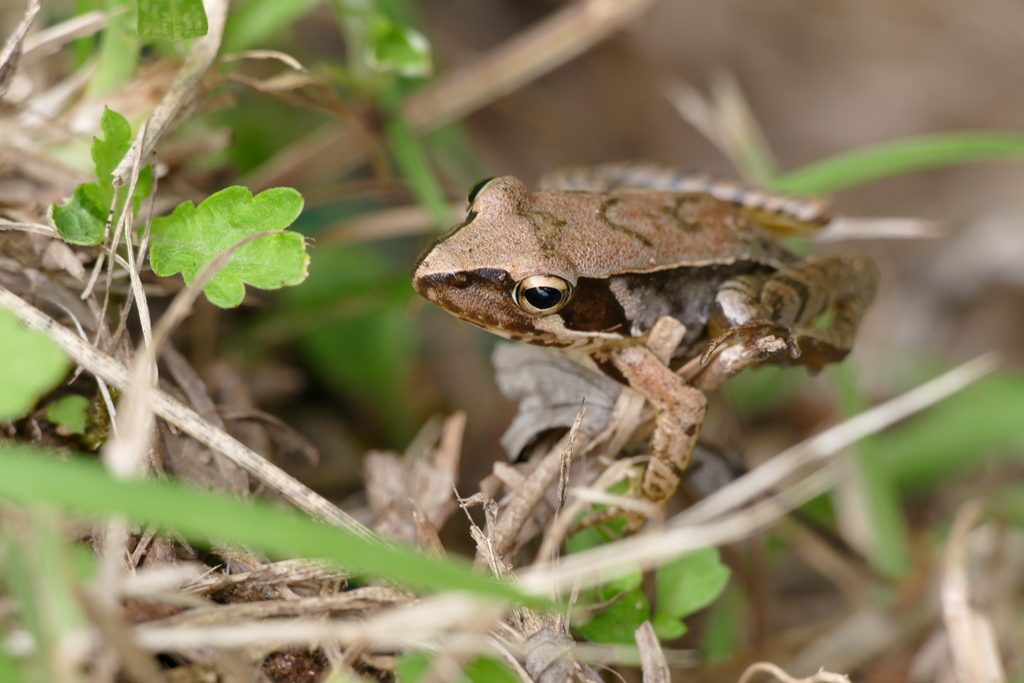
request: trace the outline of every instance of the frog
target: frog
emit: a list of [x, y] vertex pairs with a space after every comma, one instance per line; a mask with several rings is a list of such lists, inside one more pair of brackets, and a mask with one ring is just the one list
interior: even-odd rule
[[[781, 235], [815, 230], [832, 218], [831, 204], [823, 199], [778, 195], [735, 183], [648, 166], [622, 164], [562, 172], [534, 192], [513, 175], [482, 180], [468, 194], [466, 219], [434, 240], [421, 254], [412, 269], [412, 285], [422, 297], [461, 319], [501, 337], [560, 350], [593, 363], [602, 372], [639, 393], [654, 407], [655, 420], [646, 469], [628, 495], [663, 506], [677, 490], [694, 450], [707, 409], [706, 388], [684, 378], [681, 365], [705, 367], [728, 346], [770, 340], [739, 364], [733, 363], [719, 380], [747, 367], [770, 363], [805, 366], [814, 372], [845, 357], [852, 348], [857, 327], [876, 291], [879, 272], [871, 258], [858, 253], [824, 256], [802, 256], [783, 245]], [[827, 325], [816, 324], [829, 312]]]

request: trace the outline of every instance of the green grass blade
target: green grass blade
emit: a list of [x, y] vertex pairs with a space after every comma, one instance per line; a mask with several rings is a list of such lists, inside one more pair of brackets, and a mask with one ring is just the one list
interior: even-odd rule
[[835, 156], [782, 175], [775, 180], [772, 189], [778, 192], [811, 195], [827, 194], [895, 175], [958, 164], [1024, 157], [1024, 133], [959, 132], [916, 137], [864, 148]]
[[467, 563], [429, 559], [416, 551], [384, 546], [318, 522], [292, 510], [275, 507], [263, 501], [240, 501], [193, 489], [176, 483], [151, 480], [120, 481], [113, 478], [98, 463], [76, 458], [61, 462], [43, 451], [0, 447], [0, 498], [23, 503], [54, 505], [95, 519], [123, 515], [140, 522], [175, 529], [189, 538], [212, 542], [230, 541], [262, 549], [273, 555], [325, 558], [353, 571], [385, 578], [412, 587], [433, 591], [452, 590], [468, 592], [484, 597], [528, 602], [535, 605], [543, 601], [523, 596], [511, 586], [472, 572]]
[[133, 8], [133, 2], [129, 0], [108, 0], [105, 8], [110, 17], [106, 28], [100, 36], [99, 63], [88, 82], [87, 95], [93, 97], [106, 93], [129, 81], [135, 72], [138, 63], [140, 51], [140, 41], [135, 32], [135, 12], [117, 13], [123, 7]]
[[221, 53], [228, 53], [268, 46], [273, 43], [275, 36], [284, 34], [290, 26], [319, 6], [320, 0], [250, 0], [233, 6], [226, 23]]
[[421, 141], [419, 137], [399, 115], [393, 115], [385, 125], [385, 134], [395, 162], [413, 194], [430, 213], [436, 229], [449, 227], [452, 217], [450, 206]]

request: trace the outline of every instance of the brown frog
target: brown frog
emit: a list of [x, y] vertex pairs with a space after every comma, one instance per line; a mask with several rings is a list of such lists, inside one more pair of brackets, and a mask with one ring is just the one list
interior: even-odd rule
[[[589, 356], [606, 373], [641, 393], [656, 408], [655, 430], [650, 443], [650, 462], [635, 494], [661, 504], [674, 492], [694, 448], [706, 406], [705, 396], [671, 369], [672, 360], [693, 358], [702, 350], [702, 365], [723, 345], [771, 335], [786, 342], [776, 352], [756, 361], [806, 365], [815, 370], [843, 358], [851, 348], [857, 324], [874, 294], [878, 271], [865, 256], [802, 257], [784, 248], [773, 232], [809, 229], [828, 221], [831, 207], [822, 200], [784, 197], [704, 178], [633, 166], [597, 167], [603, 185], [655, 184], [663, 190], [622, 187], [608, 191], [553, 189], [532, 192], [514, 176], [484, 180], [469, 194], [467, 219], [432, 243], [418, 259], [412, 274], [413, 285], [422, 296], [465, 321], [509, 339], [576, 351]], [[812, 327], [812, 320], [829, 310], [834, 314], [827, 327]], [[581, 186], [569, 173], [561, 185]], [[584, 187], [595, 177], [587, 174]]]

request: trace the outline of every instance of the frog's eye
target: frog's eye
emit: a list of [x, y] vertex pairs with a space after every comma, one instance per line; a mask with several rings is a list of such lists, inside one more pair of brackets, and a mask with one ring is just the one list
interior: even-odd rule
[[513, 301], [525, 312], [536, 315], [546, 315], [556, 312], [564, 306], [570, 298], [572, 293], [572, 284], [560, 277], [548, 275], [536, 275], [525, 278], [517, 284], [512, 293]]
[[470, 191], [467, 197], [467, 209], [472, 206], [474, 202], [479, 195], [493, 181], [497, 179], [494, 177], [490, 177], [482, 180], [475, 184]]

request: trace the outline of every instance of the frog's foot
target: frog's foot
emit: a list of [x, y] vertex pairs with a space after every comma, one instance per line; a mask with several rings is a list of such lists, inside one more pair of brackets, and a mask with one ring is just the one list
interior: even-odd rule
[[796, 359], [800, 357], [802, 352], [798, 338], [800, 330], [791, 326], [767, 320], [757, 320], [731, 327], [709, 341], [707, 346], [700, 357], [700, 366], [707, 366], [715, 350], [729, 342], [738, 341], [743, 342], [766, 337], [774, 337], [783, 341], [790, 357]]

